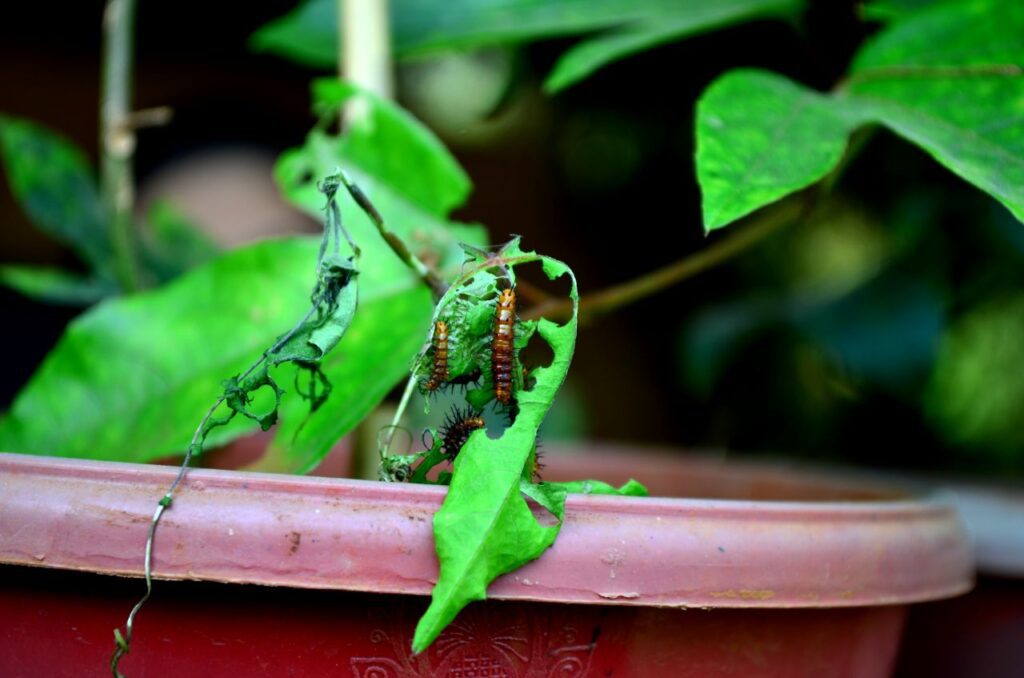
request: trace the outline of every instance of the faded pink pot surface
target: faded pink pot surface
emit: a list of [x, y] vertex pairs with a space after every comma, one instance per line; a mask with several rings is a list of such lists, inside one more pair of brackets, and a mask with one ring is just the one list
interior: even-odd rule
[[[547, 479], [594, 477], [618, 483], [635, 476], [657, 493], [709, 498], [569, 497], [562, 535], [539, 560], [494, 582], [489, 594], [512, 602], [474, 603], [424, 655], [409, 654], [410, 635], [437, 575], [430, 520], [444, 498], [445, 488], [209, 470], [192, 470], [160, 527], [154, 552], [157, 577], [272, 585], [285, 588], [162, 583], [140, 618], [136, 645], [124, 666], [131, 677], [168, 675], [250, 675], [461, 676], [474, 675], [885, 676], [891, 671], [908, 604], [952, 596], [971, 588], [972, 552], [954, 506], [942, 496], [913, 496], [836, 477], [782, 468], [602, 447], [585, 456], [548, 455]], [[92, 575], [63, 586], [59, 569], [139, 576], [149, 518], [175, 471], [161, 467], [0, 455], [0, 562], [34, 567], [10, 569], [0, 586], [0, 606], [12, 611], [0, 619], [0, 673], [6, 676], [98, 674], [110, 649], [110, 629], [119, 624], [142, 587]]]
[[[675, 472], [717, 494], [729, 487], [765, 497], [795, 494], [806, 500], [824, 496], [832, 501], [770, 501], [570, 496], [565, 524], [557, 542], [542, 558], [494, 582], [489, 592], [494, 598], [584, 603], [614, 600], [634, 605], [716, 607], [834, 607], [916, 602], [952, 596], [969, 589], [972, 575], [971, 550], [953, 505], [940, 498], [908, 498], [791, 475], [777, 479], [736, 465], [731, 472], [714, 462], [674, 460]], [[445, 488], [198, 469], [191, 471], [161, 524], [154, 551], [154, 571], [157, 577], [428, 595], [437, 575], [430, 520], [444, 498]], [[173, 478], [174, 469], [151, 466], [0, 455], [0, 558], [2, 562], [131, 575], [141, 575], [142, 547], [155, 503]], [[663, 474], [648, 480], [657, 491], [666, 478]]]

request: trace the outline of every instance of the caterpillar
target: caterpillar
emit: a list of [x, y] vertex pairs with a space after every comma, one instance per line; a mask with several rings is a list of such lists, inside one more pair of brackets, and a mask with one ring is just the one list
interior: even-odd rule
[[513, 347], [515, 318], [516, 296], [514, 290], [510, 288], [502, 291], [497, 303], [492, 343], [491, 367], [496, 399], [503, 404], [508, 404], [511, 400], [512, 390]]
[[484, 429], [485, 421], [479, 412], [467, 408], [463, 411], [455, 409], [448, 415], [441, 430], [442, 444], [442, 451], [449, 461], [453, 461], [474, 430]]
[[449, 339], [447, 323], [439, 320], [435, 325], [433, 336], [434, 354], [431, 374], [424, 386], [426, 391], [431, 392], [435, 390], [448, 379], [448, 365]]

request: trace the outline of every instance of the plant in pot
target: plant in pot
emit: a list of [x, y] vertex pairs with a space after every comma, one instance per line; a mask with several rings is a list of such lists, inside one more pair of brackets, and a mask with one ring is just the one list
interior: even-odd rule
[[[540, 261], [548, 277], [571, 275], [563, 264], [510, 246], [488, 251], [480, 228], [452, 222], [448, 215], [468, 194], [469, 180], [442, 145], [409, 115], [381, 98], [331, 78], [313, 87], [321, 124], [277, 165], [277, 179], [290, 200], [320, 215], [324, 199], [316, 187], [342, 167], [362, 186], [346, 201], [329, 190], [324, 246], [305, 238], [268, 242], [223, 255], [160, 288], [104, 302], [77, 319], [0, 424], [0, 445], [15, 452], [138, 462], [188, 450], [197, 419], [224, 392], [222, 415], [253, 414], [211, 431], [210, 442], [222, 443], [282, 416], [259, 469], [307, 472], [410, 371], [406, 394], [480, 371], [480, 384], [465, 395], [473, 410], [435, 433], [423, 454], [394, 454], [386, 431], [380, 464], [385, 480], [428, 480], [442, 488], [191, 471], [178, 491], [173, 470], [5, 457], [4, 561], [110, 573], [148, 574], [151, 555], [155, 576], [390, 594], [435, 592], [416, 639], [410, 634], [421, 600], [335, 594], [284, 599], [250, 589], [219, 614], [208, 589], [182, 587], [179, 604], [152, 608], [168, 647], [146, 642], [141, 626], [125, 667], [155, 673], [167, 662], [217, 662], [216, 647], [238, 643], [250, 655], [274, 637], [279, 647], [258, 661], [314, 673], [341, 665], [363, 676], [483, 669], [518, 674], [615, 669], [638, 672], [684, 661], [702, 676], [716, 667], [771, 673], [783, 665], [834, 675], [884, 673], [891, 664], [906, 603], [962, 592], [969, 581], [970, 558], [953, 510], [944, 503], [755, 468], [726, 473], [707, 462], [661, 468], [649, 482], [657, 492], [739, 497], [749, 501], [567, 497], [570, 490], [610, 491], [610, 486], [558, 484], [566, 470], [553, 461], [543, 483], [532, 482], [537, 429], [567, 369], [577, 325], [575, 283], [566, 300], [546, 298], [517, 321], [510, 290], [519, 290], [514, 265]], [[904, 13], [864, 48], [841, 87], [824, 96], [770, 73], [743, 71], [727, 74], [710, 86], [697, 108], [698, 168], [708, 230], [718, 229], [796, 190], [834, 181], [850, 133], [867, 123], [883, 123], [1019, 213], [1021, 198], [992, 158], [991, 148], [1018, 150], [997, 126], [983, 124], [1020, 90], [1020, 53], [989, 54], [992, 35], [1012, 35], [1021, 17], [1009, 4], [988, 1]], [[436, 47], [475, 43], [464, 27], [476, 26], [478, 41], [521, 40], [531, 24], [538, 35], [622, 26], [576, 48], [560, 65], [551, 86], [564, 85], [617, 56], [731, 21], [793, 11], [797, 3], [763, 3], [716, 10], [642, 3], [553, 29], [552, 16], [524, 14], [503, 36], [468, 4], [446, 39], [423, 29]], [[93, 214], [95, 224], [119, 224], [106, 289], [133, 287], [131, 233], [113, 188], [101, 202], [74, 151], [27, 123], [4, 118], [2, 132], [11, 183], [45, 226], [71, 223], [47, 208], [76, 195], [94, 206], [72, 205], [68, 214]], [[772, 227], [805, 215], [818, 188], [776, 208], [702, 254], [641, 281], [581, 300], [584, 310], [607, 310], [650, 293], [736, 251]], [[331, 337], [290, 365], [246, 383], [246, 367], [262, 354], [270, 363], [295, 335], [307, 342], [328, 327]], [[334, 4], [312, 1], [269, 33], [294, 49], [320, 44], [287, 31], [331, 29], [337, 22], [308, 19]], [[54, 617], [17, 614], [10, 622], [21, 638], [46, 638]], [[475, 412], [497, 400], [506, 419], [501, 437], [488, 438]], [[525, 364], [519, 352], [534, 332], [551, 346], [551, 363]], [[330, 135], [326, 123], [355, 98], [364, 106], [341, 135]], [[92, 634], [111, 613], [106, 602], [77, 601]], [[461, 608], [488, 590], [496, 598], [596, 605], [564, 607], [528, 602]], [[255, 613], [282, 615], [271, 636], [244, 621]], [[54, 289], [39, 272], [20, 271], [21, 289]], [[969, 105], [947, 108], [950, 80], [971, 93]], [[342, 298], [359, 290], [359, 304], [323, 305], [325, 285]], [[124, 157], [104, 168], [104, 187], [126, 174]], [[95, 262], [105, 261], [77, 229], [70, 237]], [[955, 34], [962, 49], [936, 54], [928, 48]], [[427, 465], [454, 458], [453, 471], [429, 477]], [[209, 639], [195, 658], [180, 657], [181, 645]], [[605, 480], [627, 483], [621, 467], [609, 467]], [[564, 534], [543, 558], [517, 571], [548, 548], [561, 525]], [[276, 341], [284, 329], [302, 317], [298, 334]], [[310, 398], [281, 398], [278, 382]], [[431, 46], [396, 42], [396, 49], [422, 53]], [[657, 608], [716, 607], [700, 615]], [[317, 285], [310, 305], [310, 275], [316, 261]], [[74, 600], [80, 579], [58, 599]], [[331, 615], [331, 602], [351, 612]]]

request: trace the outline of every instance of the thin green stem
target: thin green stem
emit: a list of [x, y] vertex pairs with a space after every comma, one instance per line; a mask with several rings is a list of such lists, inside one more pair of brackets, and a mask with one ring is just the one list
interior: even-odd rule
[[1024, 76], [1024, 68], [1016, 64], [1005, 63], [995, 64], [974, 64], [955, 66], [891, 66], [866, 69], [852, 74], [839, 82], [834, 89], [839, 92], [858, 84], [881, 80], [904, 79], [956, 79], [960, 78], [1007, 77], [1014, 78]]
[[108, 0], [103, 17], [103, 46], [100, 118], [101, 191], [110, 221], [110, 237], [114, 260], [114, 273], [124, 291], [131, 292], [139, 288], [139, 273], [136, 260], [134, 228], [132, 218], [134, 195], [132, 160], [136, 141], [131, 115], [134, 27], [136, 12], [136, 0]]
[[[771, 208], [722, 239], [699, 251], [684, 257], [671, 264], [634, 279], [581, 297], [579, 303], [580, 320], [613, 311], [660, 292], [682, 281], [695, 276], [729, 260], [760, 242], [783, 226], [793, 222], [805, 215], [809, 205], [808, 199], [785, 200]], [[550, 299], [529, 309], [521, 316], [525, 319], [544, 317], [561, 320], [573, 312], [570, 300]]]
[[[391, 98], [393, 94], [393, 85], [389, 4], [387, 0], [338, 0], [338, 21], [339, 48], [338, 59], [339, 75], [344, 79], [383, 98]], [[356, 119], [365, 114], [367, 107], [366, 101], [355, 101], [342, 108], [342, 123]]]
[[[168, 489], [159, 501], [150, 523], [145, 546], [144, 565], [145, 592], [129, 613], [124, 627], [126, 632], [122, 635], [119, 628], [115, 630], [116, 647], [110, 663], [111, 671], [114, 678], [124, 678], [118, 668], [120, 659], [130, 651], [135, 618], [152, 594], [152, 561], [156, 530], [164, 512], [172, 506], [173, 496], [188, 471], [192, 457], [201, 450], [205, 438], [212, 429], [225, 424], [235, 416], [234, 411], [221, 420], [211, 421], [215, 412], [227, 400], [227, 395], [223, 393], [206, 413], [193, 435], [177, 474]], [[237, 378], [239, 382], [243, 381], [262, 365], [268, 357], [285, 345], [312, 317], [325, 298], [323, 294], [313, 300], [312, 306], [303, 318], [256, 361]]]
[[343, 171], [339, 174], [349, 193], [354, 200], [370, 218], [375, 225], [379, 233], [393, 251], [424, 283], [431, 290], [436, 302], [443, 296], [448, 286], [435, 271], [414, 255], [402, 239], [388, 229], [381, 215], [361, 189]]

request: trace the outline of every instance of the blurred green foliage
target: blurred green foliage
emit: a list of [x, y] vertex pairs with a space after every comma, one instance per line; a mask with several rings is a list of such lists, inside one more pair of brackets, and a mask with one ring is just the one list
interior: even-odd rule
[[1024, 380], [1019, 378], [1024, 361], [1024, 295], [1016, 294], [994, 298], [972, 309], [950, 326], [943, 335], [934, 369], [925, 394], [927, 410], [943, 434], [967, 456], [987, 466], [1005, 470], [1018, 468], [1024, 456], [1024, 429], [1021, 425], [1021, 416], [1024, 411]]
[[[440, 4], [413, 0], [395, 0], [390, 3], [393, 51], [398, 58], [416, 58], [450, 51], [519, 44], [548, 38], [582, 35], [590, 36], [563, 54], [544, 85], [550, 93], [575, 84], [607, 64], [664, 43], [756, 18], [793, 16], [804, 4], [802, 0], [592, 0], [582, 3], [577, 0], [448, 0]], [[304, 0], [294, 11], [266, 25], [253, 35], [251, 43], [254, 49], [271, 52], [310, 66], [333, 68], [337, 61], [339, 38], [336, 0]]]

